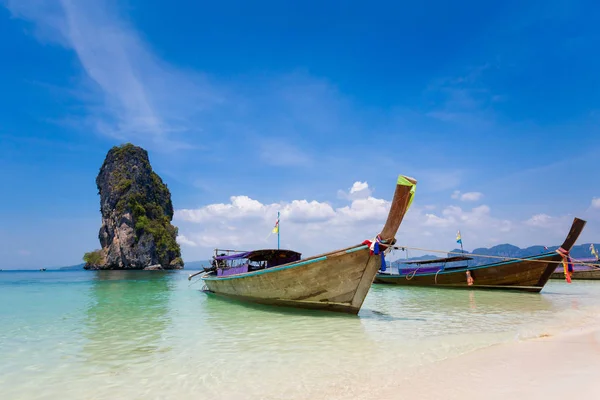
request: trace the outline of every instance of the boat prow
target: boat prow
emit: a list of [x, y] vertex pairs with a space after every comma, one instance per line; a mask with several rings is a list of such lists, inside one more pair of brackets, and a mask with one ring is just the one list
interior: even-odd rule
[[249, 270], [244, 267], [232, 274], [226, 272], [234, 266], [219, 265], [217, 261], [223, 261], [225, 256], [215, 256], [214, 270], [202, 277], [207, 289], [216, 294], [239, 300], [266, 304], [328, 310], [356, 314], [360, 309], [376, 274], [380, 267], [384, 252], [395, 243], [395, 236], [407, 210], [411, 205], [415, 192], [416, 180], [405, 176], [399, 176], [388, 216], [382, 232], [371, 240], [342, 249], [304, 259], [254, 270]]

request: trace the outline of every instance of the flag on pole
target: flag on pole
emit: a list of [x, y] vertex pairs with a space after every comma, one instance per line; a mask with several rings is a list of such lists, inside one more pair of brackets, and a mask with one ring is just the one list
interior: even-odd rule
[[460, 231], [458, 231], [456, 237], [456, 242], [462, 244], [462, 240], [461, 236]]
[[279, 231], [279, 217], [276, 221], [274, 228], [273, 227], [272, 233], [278, 233]]
[[591, 254], [595, 256], [597, 260], [599, 259], [599, 255], [597, 251], [594, 246], [594, 244], [590, 244], [590, 248]]

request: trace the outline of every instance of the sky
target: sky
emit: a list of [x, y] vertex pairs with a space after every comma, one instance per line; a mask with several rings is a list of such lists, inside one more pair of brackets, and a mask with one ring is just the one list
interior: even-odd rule
[[[416, 198], [397, 235], [399, 245], [447, 251], [456, 247], [456, 231], [460, 230], [466, 251], [508, 242], [519, 246], [560, 245], [575, 215], [589, 221], [579, 243], [600, 241], [600, 73], [600, 4], [592, 1], [413, 2], [397, 1], [207, 2], [147, 0], [0, 0], [0, 186], [0, 268], [32, 268], [78, 264], [85, 252], [99, 247], [98, 232], [101, 222], [95, 178], [109, 148], [129, 141], [148, 150], [152, 166], [171, 189], [183, 258], [187, 261], [209, 259], [215, 247], [245, 250], [276, 246], [276, 235], [269, 235], [279, 211], [281, 215], [281, 245], [310, 255], [374, 238], [383, 225], [399, 173], [418, 179]], [[411, 249], [410, 256], [423, 254]]]

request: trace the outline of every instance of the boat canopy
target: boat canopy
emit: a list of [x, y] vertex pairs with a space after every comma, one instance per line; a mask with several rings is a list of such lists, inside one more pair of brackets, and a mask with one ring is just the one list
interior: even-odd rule
[[228, 255], [220, 255], [214, 258], [217, 260], [230, 260], [247, 259], [254, 262], [269, 261], [278, 261], [293, 262], [301, 259], [301, 253], [289, 250], [271, 249], [264, 249], [239, 253]]
[[444, 263], [462, 261], [471, 260], [472, 258], [473, 257], [461, 256], [455, 256], [453, 257], [443, 258], [439, 258], [428, 260], [420, 260], [414, 261], [402, 262], [402, 264], [427, 264]]

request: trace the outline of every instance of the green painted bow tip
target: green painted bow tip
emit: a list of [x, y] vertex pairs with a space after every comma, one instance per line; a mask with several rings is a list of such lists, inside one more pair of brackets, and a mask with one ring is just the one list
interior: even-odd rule
[[408, 179], [412, 179], [415, 180], [413, 178], [409, 178], [403, 175], [399, 175], [397, 182], [398, 185], [409, 186], [415, 186], [415, 183], [412, 182]]
[[[397, 183], [398, 185], [407, 186], [411, 187], [410, 193], [410, 197], [409, 201], [407, 205], [407, 210], [411, 206], [416, 190], [416, 183], [411, 182], [408, 178], [402, 175], [399, 175]], [[413, 180], [415, 179], [411, 178], [409, 178]]]

